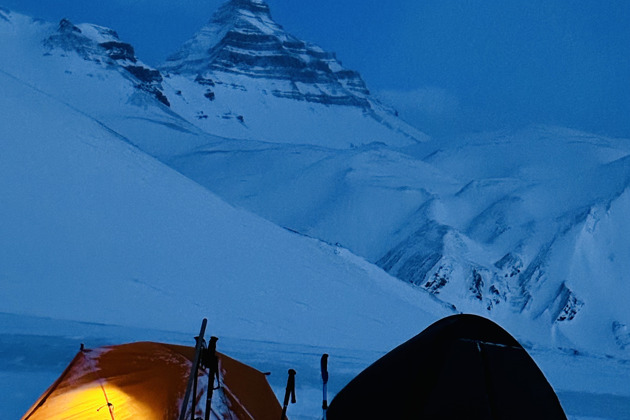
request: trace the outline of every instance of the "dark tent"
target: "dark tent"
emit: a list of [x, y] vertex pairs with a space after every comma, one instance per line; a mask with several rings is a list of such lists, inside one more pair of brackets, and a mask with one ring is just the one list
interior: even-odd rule
[[391, 351], [361, 373], [339, 392], [330, 405], [327, 416], [328, 420], [359, 418], [392, 419], [529, 419], [566, 419], [556, 394], [533, 360], [518, 342], [508, 333], [496, 324], [482, 317], [471, 315], [456, 315], [440, 320], [415, 337]]

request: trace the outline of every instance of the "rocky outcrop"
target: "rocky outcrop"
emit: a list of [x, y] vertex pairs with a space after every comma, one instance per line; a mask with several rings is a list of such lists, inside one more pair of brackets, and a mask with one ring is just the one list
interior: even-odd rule
[[449, 231], [448, 227], [428, 220], [411, 235], [391, 250], [376, 263], [391, 274], [405, 281], [422, 287], [434, 293], [438, 293], [441, 288], [445, 286], [448, 281], [442, 261], [444, 256], [444, 238]]
[[[470, 258], [471, 253], [463, 239], [473, 236], [487, 245], [506, 232], [503, 216], [510, 210], [501, 203], [520, 203], [521, 199], [500, 200], [489, 207], [492, 211], [485, 210], [471, 220], [465, 236], [451, 226], [441, 224], [432, 219], [431, 212], [419, 212], [413, 216], [413, 220], [424, 220], [413, 233], [399, 243], [375, 263], [396, 277], [452, 302], [460, 301], [463, 297], [474, 305], [469, 307], [490, 311], [500, 306], [505, 306], [515, 313], [529, 313], [532, 318], [537, 318], [546, 313], [550, 322], [562, 322], [574, 320], [585, 304], [564, 281], [549, 278], [550, 254], [556, 239], [540, 247], [538, 254], [526, 263], [519, 250], [515, 248], [496, 261]], [[562, 225], [560, 235], [567, 230]]]
[[109, 41], [98, 44], [106, 50], [109, 57], [114, 60], [127, 60], [133, 63], [137, 62], [134, 49], [131, 45], [126, 43], [115, 41]]
[[61, 50], [66, 53], [74, 52], [84, 59], [104, 64], [109, 66], [122, 68], [134, 80], [136, 89], [148, 93], [166, 106], [171, 106], [163, 90], [162, 84], [163, 78], [159, 71], [145, 65], [136, 58], [133, 46], [120, 40], [117, 33], [113, 30], [95, 25], [75, 25], [67, 19], [61, 19], [57, 31], [45, 40], [44, 44], [50, 51]]
[[66, 52], [75, 52], [85, 59], [93, 59], [93, 55], [99, 55], [97, 44], [95, 43], [84, 35], [79, 27], [74, 25], [73, 23], [66, 19], [62, 19], [59, 24], [57, 32], [53, 34], [44, 41], [44, 45], [50, 49], [60, 49]]

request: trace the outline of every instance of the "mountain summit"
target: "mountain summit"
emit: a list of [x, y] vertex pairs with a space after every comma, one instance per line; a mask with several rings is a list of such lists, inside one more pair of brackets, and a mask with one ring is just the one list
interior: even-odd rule
[[276, 89], [271, 92], [276, 96], [329, 104], [351, 105], [366, 108], [370, 107], [368, 99], [369, 91], [358, 73], [344, 68], [333, 53], [327, 52], [319, 47], [301, 40], [289, 34], [272, 19], [268, 5], [262, 1], [254, 0], [230, 0], [218, 10], [209, 24], [204, 27], [174, 55], [168, 59], [162, 69], [172, 73], [208, 76], [208, 72], [222, 72], [246, 75], [255, 78], [262, 78], [288, 82], [285, 86]]

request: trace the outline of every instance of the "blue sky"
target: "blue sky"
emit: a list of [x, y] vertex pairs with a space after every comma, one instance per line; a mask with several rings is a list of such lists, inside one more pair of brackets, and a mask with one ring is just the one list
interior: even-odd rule
[[[335, 52], [344, 65], [360, 72], [373, 92], [394, 105], [406, 119], [435, 136], [502, 128], [513, 128], [536, 123], [560, 125], [597, 133], [630, 138], [630, 0], [401, 0], [394, 2], [379, 0], [268, 0], [274, 18], [291, 33]], [[2, 6], [49, 20], [67, 17], [76, 22], [86, 21], [115, 28], [122, 38], [135, 46], [139, 57], [150, 64], [158, 64], [209, 19], [222, 1], [215, 0], [0, 0]]]

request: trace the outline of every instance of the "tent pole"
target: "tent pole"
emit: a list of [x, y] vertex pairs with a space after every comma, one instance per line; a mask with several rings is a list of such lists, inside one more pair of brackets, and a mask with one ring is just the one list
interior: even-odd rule
[[[199, 335], [196, 339], [195, 356], [192, 364], [191, 371], [180, 413], [179, 420], [185, 420], [186, 410], [195, 378], [196, 378], [200, 360], [201, 352], [203, 345], [203, 339], [205, 332], [207, 324], [207, 320], [205, 317], [202, 321], [202, 323]], [[193, 403], [192, 410], [194, 414], [195, 407]]]

